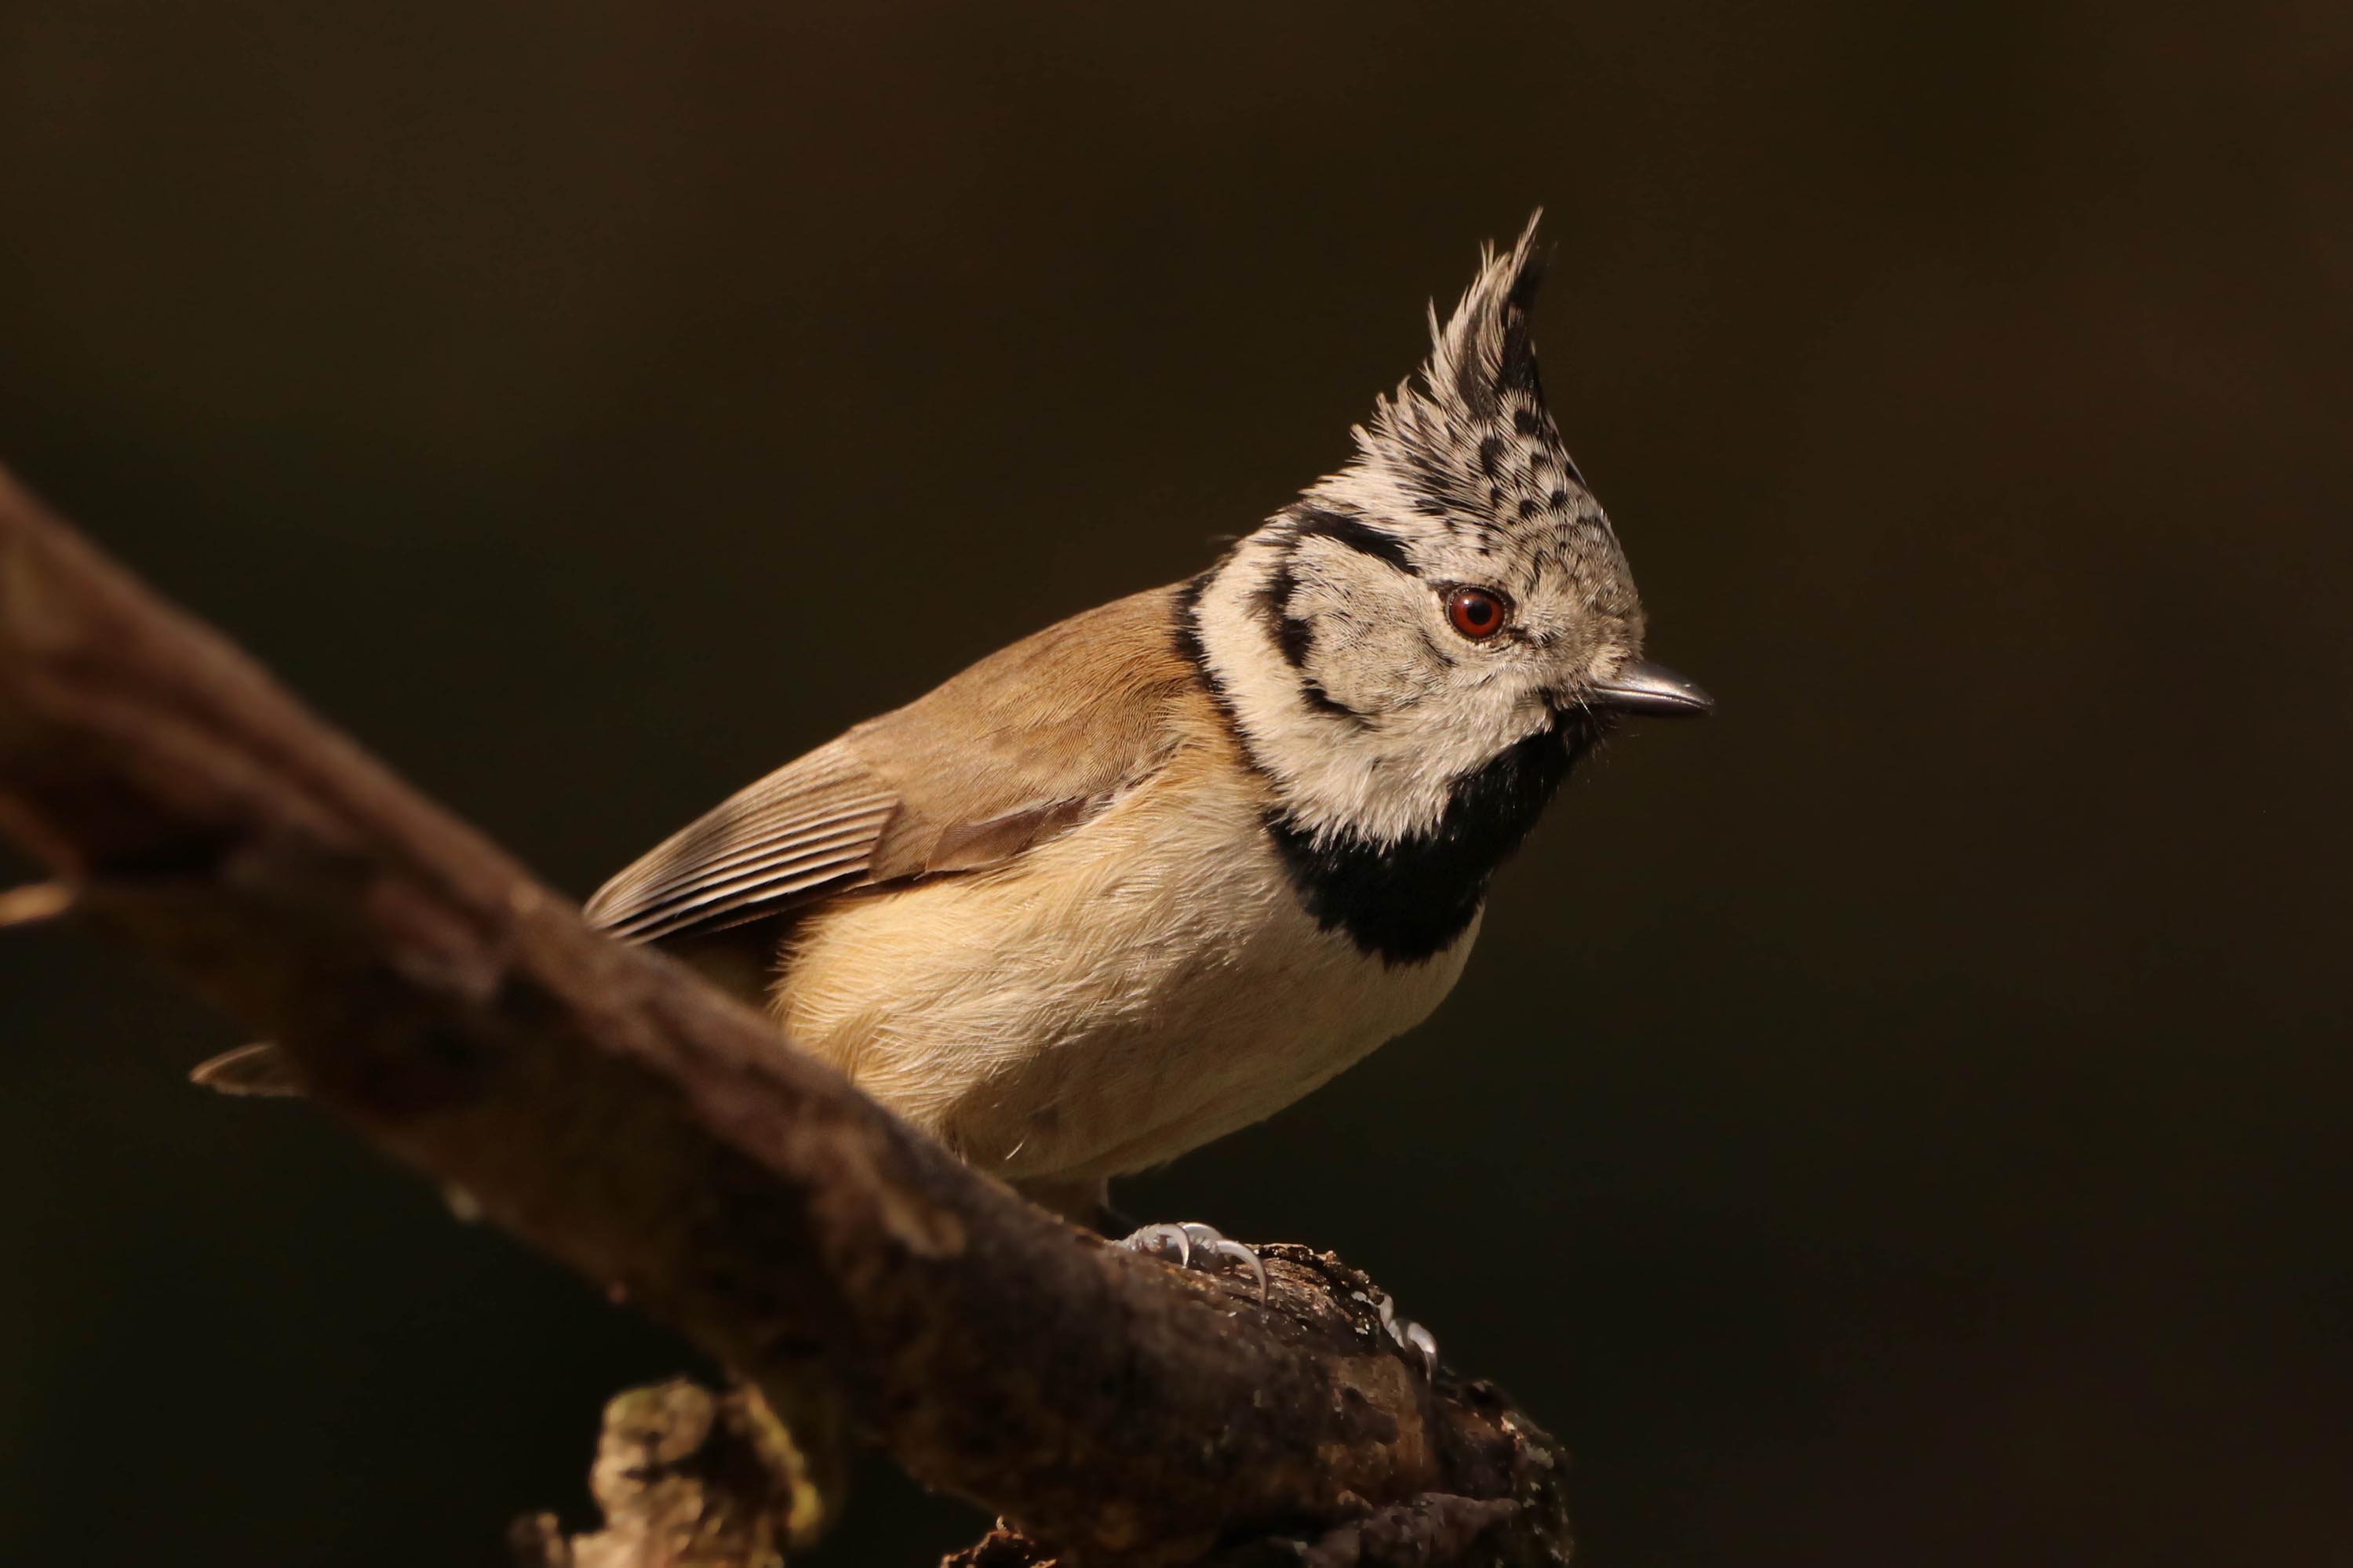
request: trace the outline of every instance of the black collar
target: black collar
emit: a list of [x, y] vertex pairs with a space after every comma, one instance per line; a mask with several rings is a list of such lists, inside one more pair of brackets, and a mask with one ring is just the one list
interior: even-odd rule
[[1480, 910], [1494, 871], [1519, 846], [1572, 767], [1597, 738], [1593, 724], [1577, 713], [1531, 734], [1454, 784], [1443, 814], [1433, 828], [1380, 846], [1346, 834], [1316, 836], [1277, 808], [1269, 813], [1265, 823], [1302, 905], [1323, 930], [1344, 931], [1361, 951], [1392, 967], [1422, 962], [1452, 945]]

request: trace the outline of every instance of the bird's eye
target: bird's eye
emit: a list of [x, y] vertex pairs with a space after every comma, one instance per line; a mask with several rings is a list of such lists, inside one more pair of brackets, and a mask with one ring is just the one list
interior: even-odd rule
[[1446, 604], [1450, 623], [1460, 635], [1473, 641], [1485, 641], [1502, 630], [1509, 618], [1509, 600], [1498, 591], [1461, 586], [1449, 592]]

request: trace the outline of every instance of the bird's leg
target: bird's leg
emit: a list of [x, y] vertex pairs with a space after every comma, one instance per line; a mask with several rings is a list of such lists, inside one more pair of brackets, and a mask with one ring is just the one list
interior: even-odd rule
[[[1148, 1224], [1137, 1226], [1111, 1205], [1107, 1183], [1097, 1181], [1066, 1186], [1037, 1184], [1023, 1187], [1024, 1194], [1108, 1236], [1126, 1231], [1119, 1246], [1185, 1268], [1211, 1272], [1246, 1272], [1256, 1285], [1261, 1300], [1267, 1297], [1268, 1278], [1264, 1264], [1252, 1248], [1229, 1239], [1212, 1226], [1198, 1222]], [[1358, 1296], [1377, 1312], [1381, 1327], [1398, 1348], [1419, 1360], [1427, 1376], [1435, 1377], [1439, 1350], [1434, 1336], [1421, 1323], [1397, 1315], [1392, 1300], [1385, 1293], [1376, 1298]]]
[[1268, 1289], [1265, 1268], [1254, 1251], [1243, 1245], [1228, 1239], [1211, 1226], [1197, 1222], [1146, 1225], [1127, 1235], [1120, 1244], [1129, 1249], [1173, 1262], [1179, 1268], [1192, 1268], [1213, 1272], [1230, 1267], [1246, 1271], [1253, 1278], [1262, 1300]]
[[1264, 1299], [1268, 1279], [1262, 1263], [1251, 1248], [1226, 1238], [1213, 1227], [1198, 1222], [1138, 1226], [1111, 1204], [1107, 1179], [1098, 1177], [1071, 1182], [1045, 1181], [1018, 1184], [1018, 1190], [1030, 1201], [1108, 1237], [1124, 1236], [1121, 1246], [1184, 1267], [1215, 1272], [1230, 1268], [1250, 1274]]
[[[1166, 1223], [1144, 1226], [1124, 1237], [1120, 1246], [1186, 1268], [1215, 1272], [1229, 1268], [1249, 1272], [1264, 1300], [1268, 1287], [1264, 1265], [1252, 1249], [1226, 1238], [1209, 1226], [1198, 1223]], [[1397, 1314], [1393, 1299], [1385, 1293], [1370, 1296], [1359, 1293], [1354, 1298], [1373, 1309], [1382, 1331], [1399, 1350], [1419, 1363], [1426, 1376], [1435, 1378], [1440, 1352], [1435, 1338], [1424, 1325]]]
[[1196, 1222], [1136, 1226], [1135, 1221], [1111, 1205], [1107, 1179], [1090, 1178], [1073, 1182], [1028, 1182], [1018, 1188], [1029, 1200], [1108, 1237], [1124, 1236], [1121, 1246], [1185, 1267], [1217, 1272], [1229, 1267], [1250, 1274], [1263, 1300], [1268, 1286], [1264, 1267], [1252, 1249], [1226, 1238], [1212, 1226]]

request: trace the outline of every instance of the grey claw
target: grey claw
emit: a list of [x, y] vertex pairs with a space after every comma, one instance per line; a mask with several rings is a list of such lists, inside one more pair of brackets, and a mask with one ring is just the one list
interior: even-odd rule
[[1238, 1262], [1251, 1274], [1262, 1301], [1266, 1299], [1268, 1291], [1268, 1278], [1263, 1264], [1256, 1253], [1246, 1246], [1220, 1237], [1209, 1247], [1215, 1256]]
[[1192, 1240], [1187, 1227], [1173, 1224], [1158, 1224], [1142, 1226], [1125, 1237], [1120, 1245], [1131, 1250], [1145, 1253], [1157, 1253], [1171, 1246], [1175, 1247], [1178, 1268], [1190, 1267], [1192, 1252]]
[[1411, 1350], [1419, 1353], [1424, 1365], [1426, 1375], [1434, 1378], [1438, 1359], [1438, 1348], [1434, 1337], [1419, 1322], [1397, 1316], [1392, 1299], [1384, 1294], [1374, 1303], [1378, 1320], [1384, 1331], [1401, 1350]]
[[1134, 1251], [1164, 1255], [1173, 1246], [1178, 1268], [1197, 1267], [1213, 1268], [1212, 1259], [1231, 1262], [1250, 1271], [1262, 1300], [1267, 1297], [1268, 1278], [1263, 1265], [1253, 1249], [1228, 1239], [1211, 1226], [1195, 1221], [1179, 1224], [1160, 1224], [1144, 1226], [1124, 1238], [1121, 1245]]
[[1407, 1343], [1420, 1352], [1423, 1361], [1426, 1377], [1434, 1379], [1438, 1363], [1438, 1348], [1434, 1338], [1426, 1328], [1418, 1322], [1408, 1321], [1403, 1339]]

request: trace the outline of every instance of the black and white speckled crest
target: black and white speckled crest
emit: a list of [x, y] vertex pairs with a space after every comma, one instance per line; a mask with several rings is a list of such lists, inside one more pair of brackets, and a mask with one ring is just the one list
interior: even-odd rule
[[1433, 352], [1421, 369], [1389, 395], [1378, 398], [1370, 422], [1354, 428], [1357, 458], [1303, 495], [1302, 507], [1333, 506], [1419, 518], [1463, 542], [1504, 554], [1548, 557], [1550, 565], [1594, 567], [1597, 588], [1620, 573], [1611, 527], [1567, 452], [1545, 401], [1529, 319], [1545, 269], [1535, 241], [1539, 214], [1508, 251], [1483, 250], [1479, 274], [1442, 324], [1433, 307], [1430, 319]]

